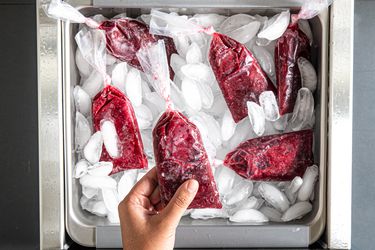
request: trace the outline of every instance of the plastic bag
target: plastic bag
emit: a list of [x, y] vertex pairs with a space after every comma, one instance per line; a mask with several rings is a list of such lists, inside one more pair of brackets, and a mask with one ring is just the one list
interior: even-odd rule
[[[103, 31], [95, 30], [82, 29], [75, 38], [82, 55], [93, 67], [96, 70], [102, 74], [105, 81], [105, 87], [93, 98], [92, 109], [93, 124], [95, 132], [102, 131], [104, 141], [100, 161], [108, 161], [113, 163], [113, 167], [112, 174], [128, 169], [147, 168], [147, 159], [143, 149], [143, 146], [139, 129], [133, 108], [129, 99], [118, 89], [110, 85], [111, 79], [106, 73], [106, 41]], [[103, 126], [103, 122], [109, 122], [109, 126]], [[105, 136], [108, 135], [108, 140]]]
[[167, 109], [159, 119], [153, 130], [153, 144], [159, 184], [160, 189], [161, 201], [165, 205], [170, 201], [174, 194], [182, 183], [189, 179], [196, 179], [199, 183], [199, 188], [197, 194], [188, 208], [222, 208], [207, 153], [203, 145], [202, 139], [198, 128], [181, 113], [173, 109], [170, 97], [170, 82], [167, 64], [164, 41], [160, 40], [155, 44], [140, 49], [137, 55], [144, 71], [157, 92], [166, 100], [167, 105]]
[[301, 87], [301, 77], [297, 61], [299, 57], [310, 58], [310, 43], [309, 39], [303, 31], [299, 28], [298, 21], [300, 19], [310, 19], [317, 15], [323, 10], [327, 8], [332, 1], [330, 0], [313, 0], [309, 1], [305, 1], [299, 13], [292, 15], [292, 21], [285, 32], [277, 41], [275, 49], [275, 58], [276, 76], [278, 87], [278, 99], [280, 115], [293, 112], [293, 108], [296, 100], [298, 91]]
[[[129, 18], [116, 18], [98, 23], [92, 19], [84, 17], [78, 10], [68, 4], [63, 2], [60, 0], [52, 0], [50, 4], [45, 7], [46, 12], [49, 17], [77, 23], [84, 23], [91, 28], [103, 30], [105, 31], [107, 49], [109, 53], [120, 60], [127, 62], [130, 65], [140, 70], [142, 70], [135, 53], [143, 46], [149, 43], [153, 43], [162, 38], [165, 42], [167, 49], [168, 60], [173, 53], [176, 53], [176, 49], [172, 38], [151, 35], [149, 31], [149, 27], [141, 21]], [[173, 79], [174, 74], [172, 70], [170, 70], [171, 79]]]
[[212, 27], [202, 27], [179, 16], [164, 13], [153, 9], [151, 13], [150, 31], [154, 34], [169, 36], [176, 36], [189, 34], [204, 33], [212, 36], [209, 52], [209, 61], [215, 76], [234, 120], [238, 122], [247, 116], [247, 110], [246, 101], [253, 101], [259, 103], [258, 96], [264, 91], [269, 90], [275, 92], [276, 91], [271, 81], [265, 73], [251, 52], [242, 44], [232, 39], [225, 35], [215, 32]]
[[238, 174], [245, 178], [253, 180], [270, 181], [287, 181], [291, 180], [296, 176], [303, 176], [307, 167], [313, 164], [313, 155], [312, 151], [313, 137], [313, 130], [305, 130], [286, 134], [266, 136], [248, 140], [242, 143], [235, 149], [231, 152], [227, 154], [224, 161], [224, 165], [232, 169]]

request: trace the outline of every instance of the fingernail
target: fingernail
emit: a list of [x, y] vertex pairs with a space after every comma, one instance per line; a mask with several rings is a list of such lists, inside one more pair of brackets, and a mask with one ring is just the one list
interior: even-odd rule
[[198, 187], [199, 186], [197, 181], [193, 179], [189, 181], [187, 186], [187, 190], [191, 193], [193, 193], [197, 191]]

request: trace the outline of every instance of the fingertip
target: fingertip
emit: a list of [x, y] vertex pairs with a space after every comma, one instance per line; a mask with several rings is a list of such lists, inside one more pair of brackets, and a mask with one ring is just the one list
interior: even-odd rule
[[189, 193], [196, 193], [199, 187], [199, 185], [198, 181], [194, 179], [191, 179], [187, 181], [187, 183], [186, 187]]

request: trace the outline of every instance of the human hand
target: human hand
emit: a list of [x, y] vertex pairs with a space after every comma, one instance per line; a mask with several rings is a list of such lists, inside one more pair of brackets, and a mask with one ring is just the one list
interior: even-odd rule
[[176, 229], [183, 214], [194, 198], [198, 189], [199, 183], [195, 180], [189, 180], [182, 184], [166, 207], [164, 209], [160, 201], [160, 191], [157, 180], [156, 168], [153, 168], [137, 183], [125, 198], [118, 206], [121, 227], [123, 248], [129, 250], [167, 249], [173, 249], [175, 240]]

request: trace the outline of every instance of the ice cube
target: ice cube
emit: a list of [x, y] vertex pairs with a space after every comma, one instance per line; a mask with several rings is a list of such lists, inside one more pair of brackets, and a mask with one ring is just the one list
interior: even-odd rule
[[309, 202], [303, 201], [302, 202], [298, 202], [292, 206], [287, 210], [285, 212], [281, 218], [281, 220], [285, 222], [293, 220], [303, 216], [308, 213], [312, 210], [312, 206]]
[[228, 147], [231, 151], [232, 150], [237, 147], [240, 143], [251, 138], [255, 138], [256, 136], [253, 132], [250, 124], [249, 119], [244, 119], [238, 123], [235, 130], [234, 134], [230, 140], [229, 139]]
[[265, 48], [260, 46], [254, 45], [251, 49], [258, 61], [264, 71], [270, 78], [273, 82], [274, 83], [276, 83], [276, 76], [274, 59], [271, 53], [268, 52]]
[[102, 161], [104, 162], [99, 162], [94, 164], [94, 165], [89, 167], [88, 169], [88, 173], [91, 175], [96, 176], [108, 176], [112, 171], [113, 167], [113, 163], [111, 162], [106, 162]]
[[229, 217], [227, 212], [223, 209], [208, 208], [204, 208], [202, 209], [193, 209], [190, 213], [190, 217], [194, 219], [200, 219], [205, 220], [215, 218], [227, 218]]
[[130, 169], [132, 170], [125, 170], [123, 175], [118, 183], [118, 194], [120, 202], [122, 200], [123, 200], [133, 187], [135, 185], [137, 176], [138, 174], [138, 170], [134, 169]]
[[311, 63], [310, 61], [303, 57], [299, 57], [297, 60], [298, 66], [301, 76], [302, 87], [308, 88], [312, 93], [314, 93], [316, 89], [317, 85], [317, 75], [314, 67]]
[[82, 77], [88, 77], [93, 70], [92, 66], [85, 60], [80, 50], [77, 48], [75, 56], [75, 61], [78, 69], [81, 76]]
[[286, 187], [285, 193], [289, 200], [291, 204], [294, 204], [296, 200], [298, 192], [303, 183], [303, 179], [301, 177], [297, 176], [291, 181], [291, 182], [287, 188]]
[[279, 119], [274, 122], [273, 121], [273, 126], [276, 130], [283, 131], [286, 129], [288, 122], [288, 121], [291, 116], [291, 115], [292, 114], [288, 113], [286, 114], [285, 114], [279, 117]]
[[259, 191], [259, 187], [261, 183], [262, 182], [257, 181], [255, 183], [254, 181], [253, 193], [252, 193], [254, 196], [258, 198], [262, 197]]
[[261, 93], [259, 97], [259, 101], [260, 105], [263, 109], [265, 117], [265, 119], [270, 121], [274, 121], [278, 120], [280, 116], [279, 114], [279, 110], [275, 95], [274, 94], [272, 91], [265, 91]]
[[299, 29], [303, 31], [308, 38], [310, 42], [310, 46], [313, 42], [313, 36], [309, 23], [309, 21], [304, 19], [299, 19], [298, 22]]
[[258, 105], [258, 104], [254, 102], [249, 101], [247, 102], [248, 114], [249, 120], [254, 132], [258, 136], [262, 136], [265, 131], [265, 115], [262, 107]]
[[153, 115], [151, 111], [146, 105], [142, 104], [140, 106], [134, 107], [135, 114], [137, 119], [138, 125], [141, 130], [149, 128], [151, 126], [153, 119]]
[[98, 162], [100, 158], [102, 152], [102, 148], [103, 142], [102, 133], [99, 131], [98, 131], [94, 134], [93, 134], [89, 140], [84, 148], [84, 155], [87, 160], [91, 163], [94, 164]]
[[281, 218], [282, 216], [282, 214], [277, 210], [271, 207], [265, 206], [263, 206], [259, 211], [263, 213], [270, 221], [275, 222], [282, 222]]
[[118, 211], [117, 211], [114, 213], [109, 212], [107, 216], [108, 221], [112, 224], [120, 224], [120, 221]]
[[100, 124], [100, 130], [102, 134], [104, 144], [107, 151], [110, 156], [115, 159], [119, 157], [121, 155], [120, 154], [118, 146], [118, 135], [116, 129], [116, 128], [113, 122], [109, 120], [102, 120]]
[[202, 52], [200, 48], [197, 43], [193, 42], [189, 47], [186, 54], [186, 63], [189, 64], [194, 64], [198, 63], [203, 62], [202, 59]]
[[217, 120], [215, 120], [212, 116], [207, 114], [203, 112], [199, 112], [199, 114], [203, 120], [206, 125], [208, 132], [208, 136], [210, 140], [216, 148], [222, 144], [222, 140], [221, 135], [220, 126]]
[[235, 30], [256, 20], [255, 18], [249, 15], [245, 14], [237, 14], [229, 17], [222, 22], [219, 29], [220, 33], [227, 34], [234, 30]]
[[92, 132], [91, 127], [88, 121], [81, 113], [77, 111], [76, 113], [75, 122], [75, 147], [78, 151], [79, 150], [83, 149], [86, 144], [89, 140], [91, 136]]
[[79, 181], [82, 186], [91, 188], [95, 189], [104, 188], [113, 189], [117, 188], [117, 184], [115, 180], [112, 178], [108, 176], [101, 176], [85, 175], [79, 179]]
[[141, 16], [140, 14], [140, 19], [145, 23], [148, 25], [150, 25], [151, 17], [151, 15], [149, 14], [142, 14]]
[[290, 204], [287, 198], [284, 193], [279, 190], [279, 189], [272, 185], [264, 182], [262, 182], [259, 186], [258, 188], [259, 192], [266, 201], [275, 208], [281, 212], [284, 212], [289, 208]]
[[215, 173], [215, 179], [218, 190], [220, 194], [220, 196], [224, 196], [230, 192], [231, 191], [234, 184], [234, 182], [236, 178], [236, 173], [232, 170], [224, 166], [219, 166], [221, 167], [218, 167]]
[[306, 88], [301, 88], [298, 92], [297, 98], [295, 104], [292, 117], [289, 122], [286, 129], [288, 131], [297, 131], [305, 129], [310, 128], [309, 126], [313, 116], [314, 112], [314, 98], [310, 90]]
[[125, 13], [122, 13], [118, 14], [111, 18], [113, 19], [128, 18], [127, 14]]
[[[180, 35], [178, 35], [173, 37], [173, 40], [176, 47], [176, 49], [179, 55], [182, 55], [180, 56], [185, 57], [188, 49], [189, 47], [189, 40], [188, 36]], [[172, 68], [174, 67], [171, 64]], [[172, 62], [172, 58], [171, 56], [171, 60]], [[176, 72], [175, 69], [174, 72]]]
[[144, 149], [145, 153], [146, 154], [148, 158], [153, 158], [153, 149], [152, 132], [149, 130], [143, 130], [142, 132], [141, 130], [141, 135]]
[[199, 88], [201, 100], [202, 100], [202, 107], [206, 109], [208, 109], [213, 105], [214, 99], [213, 93], [212, 90], [208, 84], [204, 82], [198, 82], [197, 87]]
[[95, 70], [92, 70], [91, 74], [88, 77], [82, 84], [82, 89], [92, 98], [94, 98], [96, 94], [100, 92], [100, 91], [103, 87], [103, 82], [104, 82], [102, 74]]
[[223, 202], [227, 205], [229, 205], [229, 206], [241, 201], [244, 199], [248, 198], [251, 194], [253, 189], [253, 184], [251, 181], [242, 179], [243, 180], [236, 184], [234, 186], [232, 190], [224, 196]]
[[113, 85], [123, 92], [124, 94], [125, 92], [125, 87], [127, 83], [126, 78], [127, 80], [128, 68], [127, 63], [125, 62], [121, 62], [116, 65], [112, 71], [112, 81]]
[[245, 210], [240, 210], [230, 217], [229, 218], [230, 221], [235, 222], [242, 222], [261, 223], [267, 222], [269, 221], [267, 217], [263, 214], [257, 210], [253, 209], [243, 209]]
[[73, 94], [75, 103], [75, 107], [77, 111], [78, 111], [86, 117], [90, 116], [91, 114], [91, 101], [90, 96], [78, 85], [74, 87]]
[[177, 85], [173, 82], [171, 82], [171, 87], [170, 89], [171, 93], [170, 93], [172, 101], [175, 106], [175, 108], [181, 112], [185, 111], [186, 105], [183, 95], [181, 91]]
[[194, 32], [196, 33], [192, 33], [188, 34], [189, 40], [190, 38], [191, 43], [196, 43], [200, 48], [204, 48], [206, 44], [207, 41], [206, 38], [205, 34], [201, 33]]
[[303, 176], [303, 183], [298, 192], [298, 201], [307, 201], [310, 197], [312, 192], [313, 192], [315, 181], [316, 183], [319, 173], [319, 168], [315, 165], [314, 165], [307, 168]]
[[139, 169], [138, 174], [136, 179], [136, 183], [137, 182], [144, 177], [144, 176], [147, 172], [148, 171], [140, 170]]
[[248, 42], [253, 38], [254, 38], [258, 31], [260, 26], [260, 22], [256, 21], [251, 21], [251, 22], [227, 33], [225, 34], [237, 41], [243, 44], [244, 44]]
[[185, 77], [182, 82], [181, 89], [183, 95], [186, 103], [195, 111], [199, 111], [202, 107], [202, 102], [199, 89], [198, 84], [196, 81], [191, 79], [187, 77]]
[[80, 161], [76, 163], [74, 173], [74, 177], [76, 178], [80, 178], [86, 174], [87, 174], [88, 169], [89, 165], [89, 163], [85, 160], [84, 159], [80, 160]]
[[227, 105], [223, 96], [221, 93], [219, 93], [214, 96], [214, 100], [213, 104], [210, 109], [207, 110], [207, 112], [217, 117], [221, 117], [227, 108]]
[[263, 136], [271, 135], [280, 134], [280, 130], [279, 132], [278, 130], [274, 128], [273, 123], [271, 121], [267, 121], [266, 119], [265, 126], [265, 130], [263, 134]]
[[115, 57], [108, 53], [106, 53], [106, 65], [109, 66], [115, 64], [117, 60]]
[[118, 213], [118, 209], [117, 209], [119, 202], [117, 193], [116, 189], [108, 188], [102, 188], [101, 191], [102, 191], [103, 199], [105, 206], [109, 212], [114, 214]]
[[208, 65], [203, 63], [198, 63], [194, 64], [187, 64], [182, 66], [181, 68], [181, 72], [187, 77], [198, 82], [203, 82], [209, 85], [210, 86], [212, 86], [215, 81], [215, 78], [212, 71]]
[[148, 82], [142, 79], [141, 86], [142, 84], [142, 97], [145, 98], [146, 94], [151, 93], [151, 90], [149, 85]]
[[238, 203], [236, 207], [233, 210], [234, 213], [240, 210], [249, 209], [258, 209], [263, 205], [264, 201], [262, 198], [259, 198], [259, 199], [254, 196], [252, 196]]
[[222, 118], [221, 125], [221, 133], [223, 141], [227, 141], [232, 137], [234, 133], [236, 128], [236, 124], [229, 110], [230, 109], [226, 109]]
[[172, 68], [176, 75], [177, 76], [181, 79], [183, 79], [185, 75], [182, 73], [181, 69], [185, 64], [186, 66], [186, 62], [184, 58], [177, 54], [172, 54], [170, 60], [170, 64]]
[[153, 117], [157, 118], [161, 112], [162, 113], [165, 109], [166, 105], [165, 100], [161, 97], [155, 92], [151, 92], [151, 93], [146, 94], [145, 99], [145, 103], [150, 110], [151, 110]]
[[106, 208], [106, 207], [103, 201], [95, 201], [97, 202], [93, 203], [91, 213], [92, 213], [98, 216], [103, 217], [107, 215], [108, 211]]
[[196, 125], [202, 137], [204, 137], [208, 136], [209, 131], [204, 120], [200, 114], [203, 112], [199, 112], [194, 115], [189, 117], [189, 120]]
[[82, 189], [82, 194], [89, 199], [93, 198], [94, 196], [98, 195], [98, 189], [96, 189], [88, 187], [83, 186]]
[[216, 30], [217, 30], [222, 22], [228, 17], [225, 16], [211, 13], [209, 14], [196, 14], [191, 18], [188, 20], [200, 25], [204, 27], [208, 27], [211, 26]]
[[125, 89], [126, 91], [127, 96], [131, 102], [134, 108], [135, 107], [140, 106], [142, 103], [142, 80], [140, 74], [140, 73], [137, 69], [133, 68], [131, 68], [128, 73], [126, 77]]
[[282, 35], [288, 27], [290, 19], [290, 14], [289, 10], [286, 10], [274, 16], [270, 19], [267, 22], [265, 26], [258, 34], [258, 38], [266, 39], [271, 41], [277, 39], [282, 36]]

